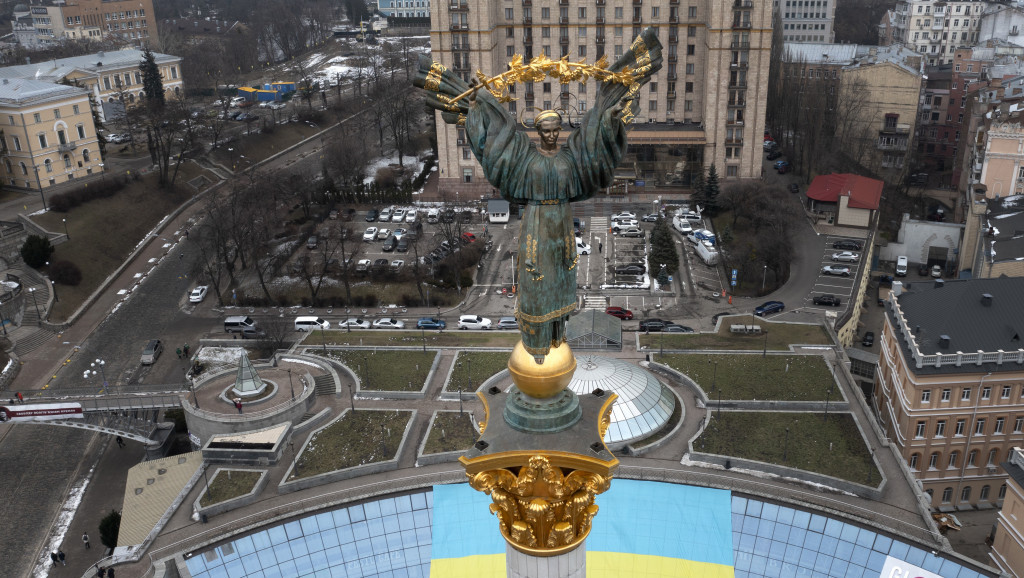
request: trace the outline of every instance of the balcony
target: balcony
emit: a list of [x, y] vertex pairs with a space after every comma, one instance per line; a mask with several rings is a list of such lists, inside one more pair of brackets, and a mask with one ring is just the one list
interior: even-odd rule
[[670, 15], [669, 18], [669, 22], [672, 23], [677, 23], [679, 22], [679, 18], [678, 15]]
[[600, 6], [604, 6], [606, 4], [606, 0], [596, 0], [596, 5]]
[[449, 11], [454, 12], [468, 12], [469, 8], [468, 3], [449, 3]]
[[633, 0], [633, 4], [636, 5], [642, 5], [642, 0]]
[[532, 17], [528, 16], [524, 16], [523, 19], [523, 24], [526, 25], [532, 25]]
[[909, 134], [909, 124], [901, 124], [903, 123], [892, 126], [888, 126], [884, 127], [880, 130], [880, 134]]
[[945, 24], [944, 20], [938, 19], [939, 20], [934, 20], [931, 26], [932, 31], [933, 30], [941, 30], [944, 28]]
[[679, 38], [678, 33], [673, 33], [668, 36], [668, 40], [670, 43], [674, 43], [678, 42]]
[[532, 0], [522, 0], [522, 5], [525, 6], [532, 6]]
[[598, 44], [604, 44], [606, 40], [606, 36], [602, 34], [601, 35], [597, 35], [595, 38], [595, 42]]
[[730, 145], [742, 145], [744, 139], [740, 138], [728, 138], [728, 136], [725, 140], [725, 144]]
[[599, 25], [605, 24], [605, 18], [603, 17], [596, 17], [595, 22]]
[[452, 31], [467, 30], [469, 29], [468, 24], [461, 24], [453, 23], [450, 28]]
[[675, 99], [676, 97], [676, 92], [674, 91], [668, 91], [666, 97], [668, 99]]
[[754, 5], [752, 0], [734, 0], [733, 4], [733, 8], [750, 8]]
[[673, 63], [677, 62], [678, 60], [678, 55], [676, 54], [669, 54], [667, 58], [668, 58], [668, 62]]
[[528, 36], [530, 37], [524, 37], [523, 40], [524, 45], [531, 46], [533, 41], [532, 36]]
[[569, 0], [558, 0], [558, 5], [563, 6], [568, 6], [569, 4]]
[[59, 144], [58, 147], [59, 152], [69, 152], [74, 150], [78, 147], [75, 141], [71, 141], [67, 143]]
[[745, 62], [732, 62], [734, 63], [730, 63], [730, 69], [737, 70], [747, 69], [749, 63]]
[[564, 101], [569, 99], [570, 97], [570, 93], [566, 92], [562, 92], [561, 94], [560, 92], [560, 98]]
[[741, 42], [739, 41], [735, 41], [731, 43], [731, 48], [736, 49], [750, 49], [750, 43], [745, 41]]
[[744, 81], [742, 82], [730, 82], [729, 87], [730, 88], [744, 89], [747, 87], [747, 83]]
[[641, 15], [634, 14], [632, 21], [635, 25], [641, 23], [642, 19]]
[[564, 37], [560, 37], [559, 40], [560, 45], [569, 45], [569, 37], [565, 36]]
[[678, 5], [680, 2], [680, 0], [669, 0], [669, 4], [672, 5]]
[[750, 21], [734, 21], [732, 28], [735, 29], [751, 29], [752, 25]]
[[738, 100], [729, 102], [727, 106], [737, 108], [741, 108], [745, 107], [745, 99], [740, 99]]
[[569, 18], [566, 16], [564, 16], [559, 18], [559, 23], [562, 24], [568, 24], [569, 22]]
[[726, 124], [728, 125], [726, 126], [743, 126], [745, 121], [741, 120], [727, 120]]

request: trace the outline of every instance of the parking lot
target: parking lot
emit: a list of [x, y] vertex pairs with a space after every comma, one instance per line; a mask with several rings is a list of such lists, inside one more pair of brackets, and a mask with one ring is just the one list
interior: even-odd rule
[[[811, 292], [803, 300], [798, 309], [810, 312], [823, 313], [827, 311], [833, 311], [841, 315], [850, 305], [850, 299], [859, 273], [863, 264], [862, 260], [863, 254], [862, 250], [843, 249], [834, 247], [835, 242], [848, 241], [854, 241], [863, 246], [863, 240], [836, 236], [825, 236], [822, 242], [820, 261], [818, 265], [819, 272]], [[821, 304], [815, 304], [815, 300], [830, 295], [839, 299], [839, 306]], [[844, 259], [843, 255], [850, 253], [857, 256], [855, 261], [837, 261], [832, 258]], [[832, 274], [824, 271], [833, 270]]]

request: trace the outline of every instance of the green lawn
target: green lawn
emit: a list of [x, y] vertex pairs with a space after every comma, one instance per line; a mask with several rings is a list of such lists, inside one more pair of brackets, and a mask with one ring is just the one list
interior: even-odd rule
[[[419, 391], [423, 387], [437, 352], [433, 351], [359, 351], [344, 351], [330, 350], [327, 355], [339, 361], [356, 373], [360, 380], [362, 390], [381, 391]], [[322, 352], [311, 352], [323, 356]]]
[[463, 351], [458, 354], [449, 380], [445, 386], [445, 391], [452, 392], [457, 392], [460, 386], [464, 392], [475, 390], [484, 381], [499, 372], [507, 368], [510, 354], [505, 352], [467, 352]]
[[[829, 388], [834, 386], [834, 380], [825, 360], [819, 356], [803, 355], [771, 355], [764, 357], [759, 354], [667, 354], [663, 356], [655, 356], [656, 360], [690, 377], [713, 399], [717, 399], [719, 389], [723, 400], [825, 401], [828, 396]], [[841, 396], [834, 389], [829, 399], [841, 402]]]
[[367, 464], [393, 459], [397, 453], [404, 431], [413, 413], [406, 411], [374, 410], [362, 409], [346, 413], [342, 418], [315, 434], [298, 458], [297, 467], [288, 479], [293, 480]]
[[823, 421], [823, 414], [767, 412], [714, 412], [706, 430], [694, 443], [694, 449], [699, 452], [730, 456], [797, 468], [860, 483], [867, 483], [870, 474], [871, 486], [880, 483], [880, 475], [871, 461], [871, 455], [850, 414], [829, 414], [827, 422]]
[[430, 454], [454, 451], [466, 451], [476, 442], [477, 434], [472, 424], [472, 412], [461, 413], [457, 412], [438, 412], [435, 418], [424, 448], [424, 454]]
[[693, 349], [716, 350], [762, 350], [766, 344], [769, 351], [788, 351], [791, 344], [833, 344], [823, 326], [812, 324], [790, 324], [774, 323], [755, 317], [753, 324], [758, 325], [767, 331], [767, 342], [764, 335], [733, 334], [728, 330], [731, 324], [751, 324], [750, 315], [738, 317], [724, 318], [722, 327], [719, 333], [672, 334], [664, 333], [641, 334], [640, 345], [652, 349]]
[[209, 492], [203, 491], [200, 501], [200, 506], [204, 507], [248, 494], [255, 486], [262, 472], [256, 471], [224, 470], [220, 469], [210, 482]]
[[325, 339], [328, 346], [420, 346], [424, 345], [428, 348], [450, 348], [483, 347], [508, 348], [509, 352], [520, 339], [518, 331], [502, 331], [472, 332], [446, 330], [442, 332], [435, 330], [418, 331], [362, 330], [348, 332], [344, 330], [325, 330], [323, 339], [320, 331], [309, 332], [301, 344], [311, 347], [324, 344]]

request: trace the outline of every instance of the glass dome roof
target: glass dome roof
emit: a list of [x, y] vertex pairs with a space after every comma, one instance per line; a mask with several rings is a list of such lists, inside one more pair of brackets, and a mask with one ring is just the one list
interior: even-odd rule
[[620, 359], [596, 356], [577, 356], [577, 368], [568, 387], [578, 395], [588, 394], [598, 388], [615, 393], [618, 397], [612, 409], [611, 422], [605, 436], [605, 443], [615, 449], [635, 440], [643, 439], [663, 427], [671, 416], [677, 402], [672, 392], [645, 369]]

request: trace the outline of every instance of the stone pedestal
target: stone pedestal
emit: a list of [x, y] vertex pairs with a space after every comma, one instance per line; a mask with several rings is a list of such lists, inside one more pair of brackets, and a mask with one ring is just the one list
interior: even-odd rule
[[535, 556], [521, 552], [506, 543], [506, 560], [507, 578], [584, 578], [586, 574], [586, 549], [585, 541], [576, 548], [566, 553], [554, 556]]

